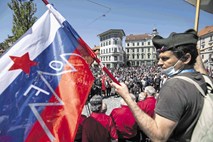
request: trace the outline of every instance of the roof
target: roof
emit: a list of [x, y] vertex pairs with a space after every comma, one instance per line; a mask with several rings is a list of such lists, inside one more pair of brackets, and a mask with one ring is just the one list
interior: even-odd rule
[[147, 34], [143, 34], [137, 35], [129, 34], [131, 35], [126, 36], [126, 40], [124, 41], [137, 41], [142, 40], [151, 39], [151, 35]]
[[125, 32], [121, 29], [112, 29], [108, 30], [102, 33], [98, 34], [99, 37], [110, 33], [118, 32], [122, 34], [124, 36], [125, 36]]
[[211, 26], [207, 26], [199, 31], [198, 34], [199, 38], [201, 36], [203, 36], [209, 33], [213, 33], [213, 25]]

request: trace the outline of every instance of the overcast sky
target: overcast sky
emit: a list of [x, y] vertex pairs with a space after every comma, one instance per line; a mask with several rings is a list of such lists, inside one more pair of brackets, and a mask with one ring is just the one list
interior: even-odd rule
[[[99, 45], [99, 39], [97, 35], [110, 29], [123, 29], [126, 35], [134, 34], [138, 34], [151, 33], [153, 28], [157, 28], [160, 35], [166, 37], [172, 32], [183, 32], [190, 28], [194, 28], [195, 14], [195, 7], [187, 3], [183, 0], [49, 0], [57, 9], [69, 22], [90, 47], [92, 48], [96, 45]], [[0, 0], [0, 42], [4, 41], [8, 35], [13, 35], [11, 34], [12, 24], [12, 11], [8, 8], [7, 4], [11, 0]], [[199, 26], [199, 31], [206, 26], [210, 26], [213, 25], [213, 15], [206, 12], [201, 11], [200, 15]], [[39, 18], [47, 9], [41, 0], [34, 0], [37, 6], [37, 10], [36, 15]]]

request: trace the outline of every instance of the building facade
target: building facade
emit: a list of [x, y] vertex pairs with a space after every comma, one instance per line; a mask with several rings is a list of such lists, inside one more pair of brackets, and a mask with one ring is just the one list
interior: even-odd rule
[[121, 29], [111, 29], [109, 30], [104, 32], [98, 35], [100, 39], [100, 59], [104, 66], [105, 66], [108, 68], [114, 68], [122, 66], [124, 66], [125, 62], [124, 57], [124, 50], [122, 44], [123, 46], [123, 38], [125, 35], [124, 31]]
[[199, 39], [197, 44], [199, 49], [200, 49], [201, 57], [205, 67], [212, 75], [213, 67], [213, 26], [206, 26], [205, 28], [201, 29], [198, 33]]
[[152, 34], [145, 34], [135, 35], [131, 34], [127, 36], [126, 37], [125, 43], [125, 47], [127, 63], [128, 66], [138, 66], [147, 65], [152, 66], [150, 65], [155, 65], [157, 57], [156, 56], [156, 50], [153, 45], [152, 40], [153, 36], [157, 35], [158, 34], [157, 29], [153, 29], [153, 30]]

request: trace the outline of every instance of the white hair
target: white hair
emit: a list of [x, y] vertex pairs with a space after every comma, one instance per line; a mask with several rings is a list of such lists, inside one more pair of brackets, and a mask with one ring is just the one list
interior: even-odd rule
[[156, 91], [154, 88], [155, 87], [149, 86], [145, 87], [145, 88], [144, 92], [148, 94], [147, 95], [151, 96], [155, 95]]

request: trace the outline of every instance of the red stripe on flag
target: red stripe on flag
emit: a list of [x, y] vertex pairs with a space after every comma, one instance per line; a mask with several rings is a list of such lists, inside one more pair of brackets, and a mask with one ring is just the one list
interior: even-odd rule
[[[59, 84], [57, 89], [55, 90], [57, 94], [61, 99], [64, 103], [64, 106], [47, 106], [41, 114], [42, 118], [53, 136], [55, 137], [57, 142], [70, 142], [74, 141], [74, 140], [78, 125], [78, 119], [81, 113], [93, 83], [94, 78], [86, 62], [81, 58], [77, 56], [71, 56], [69, 61], [77, 70], [77, 72], [73, 72], [62, 75], [61, 80]], [[25, 141], [28, 142], [36, 141], [37, 142], [46, 142], [50, 141], [47, 135], [43, 129], [38, 121], [34, 125]], [[56, 98], [53, 96], [49, 102], [58, 102]], [[64, 70], [70, 70], [69, 66], [66, 66]]]

